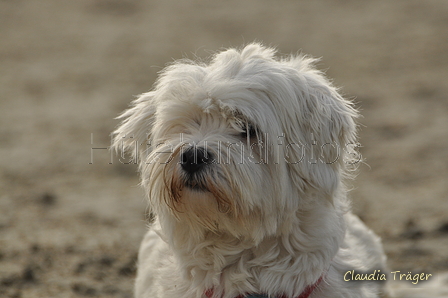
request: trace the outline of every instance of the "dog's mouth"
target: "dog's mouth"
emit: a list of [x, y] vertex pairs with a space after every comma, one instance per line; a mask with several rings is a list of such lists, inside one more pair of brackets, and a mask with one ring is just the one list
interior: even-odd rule
[[183, 185], [187, 188], [191, 190], [203, 192], [208, 190], [207, 185], [204, 178], [200, 175], [192, 174], [194, 175], [188, 174], [183, 177]]
[[182, 210], [184, 204], [181, 204], [182, 201], [187, 202], [196, 202], [196, 196], [201, 199], [206, 198], [206, 201], [213, 205], [215, 201], [216, 203], [217, 210], [222, 213], [236, 212], [232, 202], [233, 193], [230, 189], [226, 182], [225, 176], [212, 168], [208, 168], [203, 170], [192, 173], [189, 173], [183, 170], [177, 171], [171, 177], [166, 185], [169, 189], [169, 197], [166, 197], [168, 205], [177, 211]]

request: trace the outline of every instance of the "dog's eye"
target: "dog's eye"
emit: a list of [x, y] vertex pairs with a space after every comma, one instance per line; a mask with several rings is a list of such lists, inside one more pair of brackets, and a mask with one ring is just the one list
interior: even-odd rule
[[257, 131], [254, 125], [249, 123], [248, 123], [242, 127], [241, 137], [244, 138], [251, 138], [256, 136], [257, 135]]

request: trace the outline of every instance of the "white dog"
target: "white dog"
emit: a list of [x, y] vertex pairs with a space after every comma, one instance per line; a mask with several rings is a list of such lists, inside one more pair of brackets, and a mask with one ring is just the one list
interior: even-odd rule
[[341, 97], [329, 81], [312, 66], [314, 60], [303, 56], [276, 58], [274, 49], [252, 43], [241, 50], [231, 49], [216, 54], [208, 64], [181, 60], [163, 70], [153, 90], [140, 96], [120, 117], [124, 120], [115, 132], [114, 147], [119, 150], [130, 149], [140, 166], [142, 182], [149, 199], [151, 209], [157, 219], [146, 235], [140, 248], [135, 292], [138, 298], [217, 298], [270, 297], [276, 298], [335, 297], [380, 297], [384, 283], [369, 281], [347, 281], [347, 273], [378, 273], [385, 268], [385, 258], [379, 238], [351, 213], [344, 183], [358, 156], [353, 149], [356, 139], [355, 110], [349, 102]]

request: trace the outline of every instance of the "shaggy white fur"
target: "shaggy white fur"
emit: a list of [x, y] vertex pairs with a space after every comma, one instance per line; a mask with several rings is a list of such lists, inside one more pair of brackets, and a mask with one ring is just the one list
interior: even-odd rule
[[157, 216], [155, 222], [145, 237], [140, 248], [135, 294], [140, 298], [199, 298], [209, 296], [216, 298], [232, 298], [252, 293], [263, 294], [270, 297], [298, 297], [306, 288], [323, 278], [310, 297], [378, 297], [384, 285], [378, 282], [344, 282], [343, 275], [350, 270], [369, 272], [385, 269], [385, 258], [380, 241], [358, 218], [351, 214], [343, 181], [357, 162], [355, 117], [357, 112], [313, 65], [314, 60], [302, 55], [276, 59], [274, 50], [258, 44], [249, 44], [241, 50], [231, 49], [216, 54], [209, 63], [198, 63], [186, 60], [178, 61], [163, 70], [152, 91], [142, 95], [133, 102], [133, 106], [120, 116], [123, 121], [115, 132], [114, 147], [119, 151], [130, 150], [140, 167], [142, 182], [148, 196], [152, 212]]

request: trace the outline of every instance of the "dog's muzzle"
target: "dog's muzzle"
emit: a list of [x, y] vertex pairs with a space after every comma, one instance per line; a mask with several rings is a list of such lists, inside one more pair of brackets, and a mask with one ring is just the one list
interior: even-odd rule
[[182, 153], [180, 157], [180, 161], [181, 167], [185, 175], [185, 185], [190, 188], [198, 190], [206, 190], [205, 184], [206, 170], [210, 165], [213, 159], [212, 154], [203, 148], [194, 146], [188, 148]]

